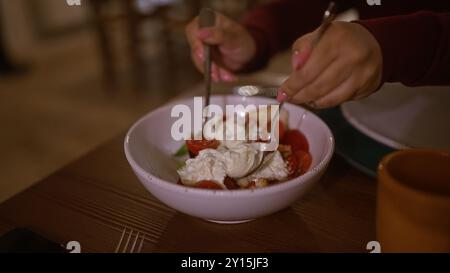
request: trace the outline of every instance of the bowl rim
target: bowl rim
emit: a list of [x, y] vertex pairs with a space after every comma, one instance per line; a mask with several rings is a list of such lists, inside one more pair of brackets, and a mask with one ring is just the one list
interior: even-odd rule
[[[124, 141], [124, 149], [127, 160], [133, 170], [138, 174], [146, 178], [149, 183], [152, 183], [167, 190], [200, 195], [204, 195], [228, 197], [234, 196], [263, 195], [272, 194], [293, 187], [297, 184], [305, 183], [316, 175], [328, 165], [334, 153], [335, 143], [334, 137], [328, 125], [319, 117], [314, 113], [298, 105], [290, 103], [285, 103], [285, 105], [289, 105], [293, 107], [298, 107], [307, 112], [308, 115], [311, 115], [318, 119], [322, 124], [328, 135], [328, 148], [324, 157], [316, 166], [309, 170], [304, 174], [289, 180], [277, 184], [262, 188], [250, 189], [224, 190], [214, 190], [189, 187], [168, 181], [162, 179], [150, 173], [144, 169], [135, 161], [131, 155], [129, 147], [129, 141], [131, 133], [146, 119], [152, 114], [163, 111], [169, 106], [179, 101], [184, 101], [190, 98], [186, 97], [171, 101], [145, 114], [134, 123], [127, 132]], [[214, 95], [210, 98], [225, 97], [241, 97], [237, 95]], [[258, 97], [260, 98], [272, 100], [270, 98]]]

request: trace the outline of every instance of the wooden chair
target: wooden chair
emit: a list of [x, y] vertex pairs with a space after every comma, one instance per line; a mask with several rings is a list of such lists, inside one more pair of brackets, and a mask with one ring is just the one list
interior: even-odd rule
[[[121, 21], [125, 23], [127, 46], [126, 55], [130, 62], [134, 83], [138, 85], [142, 84], [144, 76], [142, 73], [143, 61], [140, 54], [140, 45], [142, 41], [139, 36], [139, 26], [146, 20], [151, 19], [162, 20], [164, 28], [161, 42], [165, 43], [165, 47], [170, 48], [170, 39], [169, 37], [171, 29], [175, 24], [177, 27], [184, 26], [185, 22], [172, 22], [168, 20], [166, 15], [169, 8], [168, 6], [159, 6], [148, 13], [142, 13], [136, 8], [134, 0], [90, 0], [90, 5], [93, 11], [94, 16], [93, 21], [98, 37], [98, 41], [102, 60], [105, 82], [109, 85], [113, 85], [117, 83], [116, 71], [117, 72], [116, 62], [113, 50], [113, 45], [108, 32], [108, 25], [113, 22]], [[120, 14], [105, 14], [104, 10], [106, 6], [112, 4], [119, 4]]]
[[[139, 27], [145, 20], [152, 19], [162, 20], [164, 29], [161, 43], [165, 43], [165, 47], [171, 49], [171, 44], [170, 33], [177, 28], [183, 28], [190, 18], [180, 20], [175, 18], [168, 16], [171, 6], [158, 6], [150, 12], [144, 13], [140, 12], [135, 5], [137, 0], [90, 0], [90, 7], [92, 8], [94, 26], [97, 32], [103, 67], [105, 82], [112, 88], [117, 82], [116, 71], [117, 73], [116, 60], [114, 55], [112, 42], [108, 33], [108, 25], [112, 22], [121, 21], [126, 24], [127, 50], [126, 55], [130, 62], [134, 83], [139, 86], [144, 82], [145, 78], [143, 74], [143, 62], [140, 52], [140, 46], [141, 42], [139, 34]], [[251, 7], [261, 0], [218, 0], [213, 1], [185, 0], [190, 6], [195, 15], [202, 6], [212, 6], [221, 12], [228, 13], [232, 13], [236, 3], [240, 3], [245, 8]], [[120, 14], [105, 14], [106, 7], [112, 4], [119, 4]], [[231, 17], [235, 18], [240, 15], [227, 14]], [[242, 13], [242, 8], [235, 12]], [[167, 58], [170, 59], [172, 56], [168, 54]], [[234, 6], [229, 4], [234, 1]]]

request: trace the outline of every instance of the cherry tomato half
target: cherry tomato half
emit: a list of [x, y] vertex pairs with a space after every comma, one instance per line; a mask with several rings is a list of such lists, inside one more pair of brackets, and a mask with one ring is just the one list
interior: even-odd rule
[[195, 187], [204, 189], [221, 190], [223, 189], [217, 182], [208, 180], [204, 180], [195, 184]]
[[293, 154], [291, 152], [285, 159], [285, 161], [287, 165], [288, 175], [288, 177], [292, 177], [296, 175], [297, 174], [299, 165], [297, 157]]
[[232, 178], [228, 176], [226, 176], [224, 180], [224, 185], [225, 185], [227, 189], [231, 190], [235, 189], [239, 189], [240, 188], [235, 179]]
[[281, 140], [281, 144], [288, 145], [290, 145], [293, 152], [299, 151], [299, 150], [307, 152], [309, 152], [309, 145], [307, 140], [303, 133], [296, 129], [292, 130], [287, 130], [284, 136]]
[[287, 130], [285, 129], [287, 129], [285, 124], [283, 122], [279, 121], [279, 139], [281, 140], [283, 139], [285, 135]]
[[201, 150], [208, 149], [208, 148], [212, 149], [216, 149], [219, 145], [220, 144], [219, 141], [215, 140], [187, 140], [186, 143], [187, 147], [189, 151], [193, 156], [197, 156]]
[[303, 151], [299, 150], [295, 152], [295, 155], [298, 161], [298, 167], [300, 171], [300, 174], [303, 174], [307, 172], [310, 167], [312, 163], [312, 158], [310, 154], [310, 153]]

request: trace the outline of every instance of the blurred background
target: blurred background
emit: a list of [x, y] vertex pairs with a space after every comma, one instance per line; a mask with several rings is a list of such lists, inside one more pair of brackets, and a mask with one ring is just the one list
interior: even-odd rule
[[229, 16], [237, 19], [247, 10], [266, 1], [262, 0], [220, 0], [208, 1], [186, 0], [81, 0], [81, 6], [69, 6], [66, 0], [0, 0], [0, 203], [24, 189], [126, 129], [141, 115], [173, 98], [203, 79], [190, 62], [189, 49], [184, 36], [184, 27], [198, 12], [201, 7], [209, 6]]

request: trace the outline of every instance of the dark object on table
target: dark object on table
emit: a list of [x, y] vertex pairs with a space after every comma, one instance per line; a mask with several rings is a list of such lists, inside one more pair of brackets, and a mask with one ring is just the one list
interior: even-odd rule
[[12, 230], [0, 237], [0, 253], [63, 253], [67, 252], [65, 248], [61, 245], [55, 242], [49, 240], [45, 238], [38, 234], [26, 229], [20, 228]]
[[376, 177], [376, 172], [378, 164], [384, 156], [396, 150], [376, 141], [362, 133], [347, 122], [342, 113], [340, 107], [336, 107], [320, 111], [319, 115], [327, 124], [335, 137], [335, 149], [336, 153], [343, 157], [346, 161], [357, 169], [374, 178]]

